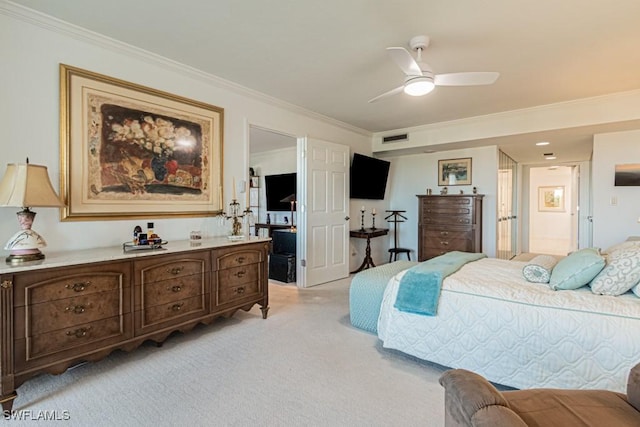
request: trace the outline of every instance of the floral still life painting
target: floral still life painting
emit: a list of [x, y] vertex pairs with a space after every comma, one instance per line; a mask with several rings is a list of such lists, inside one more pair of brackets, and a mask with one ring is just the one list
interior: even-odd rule
[[[199, 124], [171, 118], [109, 104], [103, 104], [101, 108], [102, 132], [98, 143], [102, 145], [100, 151], [100, 175], [99, 180], [101, 191], [118, 192], [125, 192], [142, 196], [149, 193], [172, 194], [202, 194], [206, 181], [202, 176], [202, 167], [207, 158], [207, 154], [202, 145], [202, 130]], [[97, 191], [94, 183], [93, 192]]]
[[61, 93], [63, 100], [63, 113], [72, 120], [63, 123], [62, 151], [66, 159], [62, 189], [68, 202], [63, 211], [63, 219], [114, 219], [128, 217], [206, 216], [220, 211], [222, 196], [222, 135], [223, 109], [112, 78], [62, 65]]

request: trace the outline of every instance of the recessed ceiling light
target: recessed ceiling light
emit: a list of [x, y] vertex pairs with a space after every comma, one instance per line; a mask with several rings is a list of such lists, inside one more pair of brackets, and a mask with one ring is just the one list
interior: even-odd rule
[[558, 157], [554, 156], [545, 156], [545, 159], [548, 160], [554, 160]]
[[534, 145], [541, 146], [545, 146], [550, 144], [549, 142], [543, 141], [542, 142], [538, 142]]

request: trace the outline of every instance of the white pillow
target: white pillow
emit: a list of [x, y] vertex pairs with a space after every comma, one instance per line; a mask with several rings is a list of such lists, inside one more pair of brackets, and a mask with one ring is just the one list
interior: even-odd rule
[[618, 249], [607, 255], [605, 268], [592, 280], [590, 284], [593, 293], [604, 295], [620, 295], [635, 287], [640, 281], [640, 246], [636, 245], [632, 245], [622, 249]]
[[636, 246], [640, 246], [640, 240], [629, 240], [613, 245], [609, 247], [604, 251], [601, 253], [608, 255], [615, 253], [617, 251], [627, 249], [627, 248], [631, 248]]

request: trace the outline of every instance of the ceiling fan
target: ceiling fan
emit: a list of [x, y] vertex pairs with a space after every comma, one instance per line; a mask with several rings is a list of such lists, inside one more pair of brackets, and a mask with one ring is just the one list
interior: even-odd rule
[[403, 47], [388, 47], [387, 51], [390, 55], [392, 59], [401, 69], [406, 75], [404, 84], [401, 86], [384, 93], [370, 100], [369, 103], [403, 92], [413, 96], [422, 96], [432, 91], [435, 86], [460, 86], [483, 85], [493, 84], [499, 76], [499, 72], [467, 72], [440, 74], [434, 74], [432, 70], [421, 58], [423, 50], [427, 48], [429, 44], [429, 37], [425, 36], [415, 36], [408, 42], [411, 49], [417, 52], [417, 57], [415, 60], [410, 53]]

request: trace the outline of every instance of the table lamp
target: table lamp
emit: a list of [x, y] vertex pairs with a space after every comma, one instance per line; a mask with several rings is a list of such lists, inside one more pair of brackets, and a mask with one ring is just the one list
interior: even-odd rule
[[296, 228], [294, 224], [293, 217], [293, 213], [295, 209], [296, 199], [296, 194], [294, 193], [280, 200], [280, 202], [290, 202], [291, 206], [291, 231], [294, 231]]
[[46, 242], [36, 231], [31, 228], [36, 213], [30, 210], [30, 207], [57, 207], [64, 206], [52, 186], [45, 166], [29, 164], [28, 159], [22, 164], [8, 164], [6, 172], [0, 183], [0, 206], [21, 207], [22, 211], [16, 212], [21, 230], [12, 236], [3, 248], [10, 251], [10, 255], [6, 258], [6, 262], [11, 264], [44, 259], [44, 254], [38, 249], [46, 246]]

